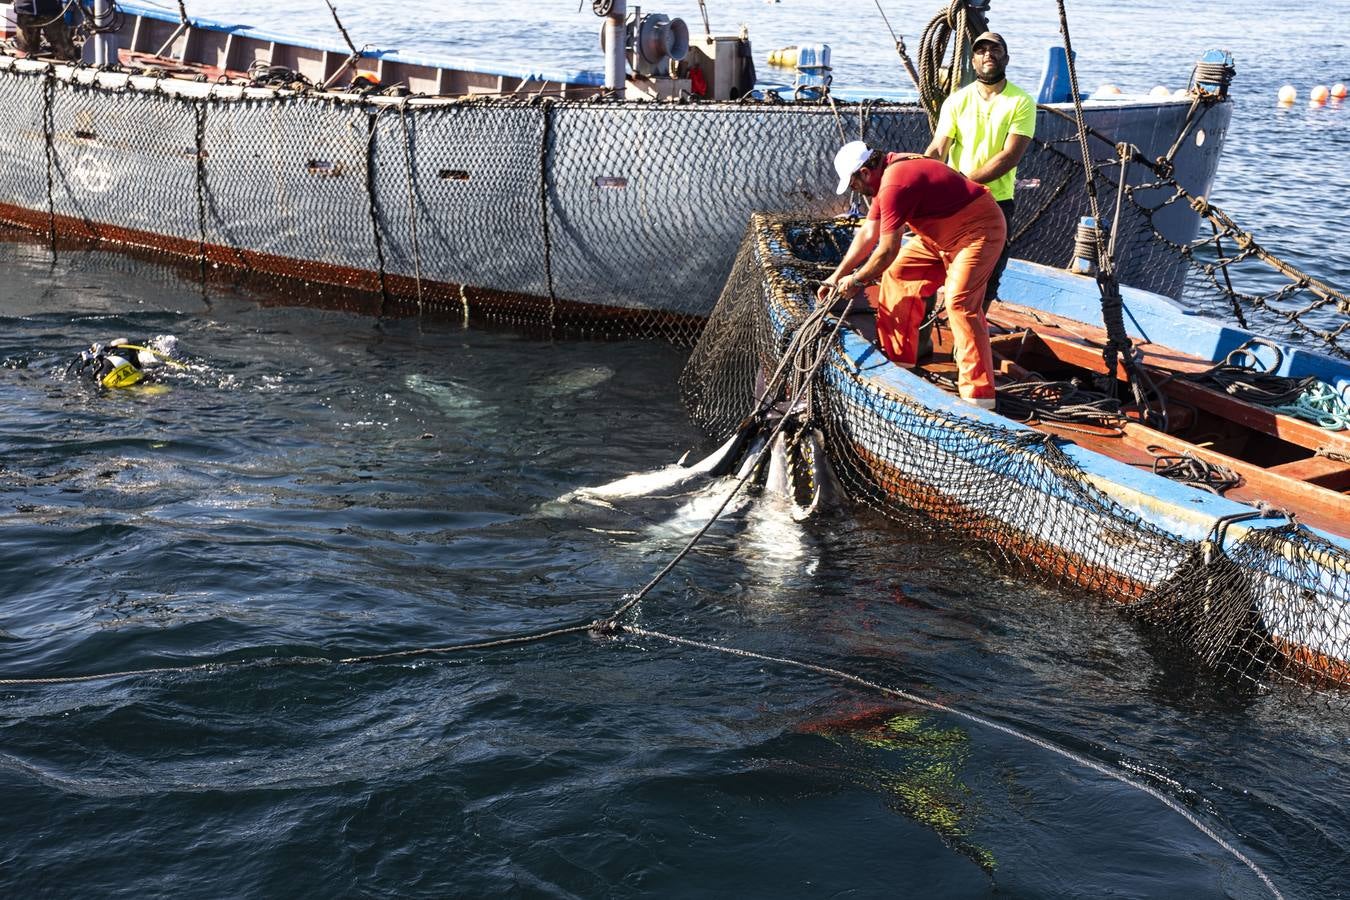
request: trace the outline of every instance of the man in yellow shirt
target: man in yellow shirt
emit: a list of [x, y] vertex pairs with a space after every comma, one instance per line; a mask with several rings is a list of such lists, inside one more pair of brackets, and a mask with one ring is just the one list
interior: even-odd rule
[[[1029, 94], [1006, 79], [1005, 72], [1009, 57], [1006, 42], [998, 33], [986, 32], [976, 38], [972, 48], [972, 64], [977, 80], [950, 95], [942, 105], [933, 139], [925, 151], [926, 156], [943, 160], [973, 181], [986, 185], [1002, 210], [1010, 238], [1017, 166], [1030, 143], [1035, 131], [1036, 103]], [[1000, 279], [1009, 257], [1006, 243], [988, 283], [984, 301], [985, 309], [996, 298]]]

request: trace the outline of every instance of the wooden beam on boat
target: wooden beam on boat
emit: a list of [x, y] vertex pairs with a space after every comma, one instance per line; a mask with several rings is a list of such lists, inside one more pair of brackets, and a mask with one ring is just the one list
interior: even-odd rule
[[1243, 478], [1241, 487], [1226, 492], [1225, 496], [1250, 502], [1263, 501], [1279, 507], [1296, 511], [1301, 521], [1336, 534], [1343, 534], [1350, 517], [1350, 499], [1333, 488], [1313, 484], [1272, 468], [1268, 469], [1158, 431], [1138, 423], [1130, 422], [1125, 425], [1124, 440], [1152, 455], [1147, 448], [1154, 447], [1173, 455], [1189, 454], [1204, 461], [1227, 467]]
[[1330, 490], [1339, 491], [1350, 491], [1350, 465], [1345, 462], [1320, 455], [1316, 455], [1308, 458], [1270, 467], [1267, 471], [1321, 486]]
[[[1178, 378], [1166, 382], [1165, 393], [1237, 424], [1311, 450], [1325, 448], [1350, 456], [1350, 433], [1331, 431], [1262, 406], [1255, 405], [1189, 380]], [[1106, 339], [1104, 330], [1083, 323], [1055, 321], [1061, 317], [1002, 302], [991, 314], [991, 318], [1006, 327], [1031, 330], [1040, 340], [1044, 348], [1062, 362], [1101, 374], [1107, 372], [1101, 351]], [[1170, 349], [1139, 343], [1143, 366], [1157, 382], [1176, 373], [1195, 374], [1211, 368], [1211, 363]]]

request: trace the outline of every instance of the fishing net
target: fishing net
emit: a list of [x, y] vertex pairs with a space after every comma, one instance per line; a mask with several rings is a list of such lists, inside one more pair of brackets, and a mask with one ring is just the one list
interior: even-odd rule
[[[657, 103], [541, 98], [441, 98], [342, 95], [62, 68], [0, 56], [0, 113], [9, 124], [0, 139], [0, 218], [51, 236], [69, 235], [167, 251], [198, 262], [203, 279], [229, 272], [283, 278], [281, 291], [301, 301], [397, 314], [465, 316], [614, 337], [652, 337], [692, 343], [729, 273], [744, 225], [754, 211], [824, 217], [842, 211], [831, 160], [841, 143], [860, 138], [885, 150], [923, 150], [929, 139], [927, 114], [918, 104], [751, 101], [732, 103]], [[1011, 231], [1014, 254], [1053, 266], [1067, 265], [1085, 206], [1081, 156], [1073, 121], [1047, 108], [1039, 113], [1037, 141], [1019, 167], [1018, 206]], [[1127, 180], [1133, 190], [1116, 226], [1122, 282], [1174, 294], [1181, 290], [1189, 262], [1174, 251], [1194, 240], [1199, 219], [1185, 204], [1167, 203], [1152, 171], [1134, 165]], [[1100, 129], [1129, 120], [1134, 133], [1165, 136], [1204, 126], [1210, 141], [1181, 141], [1174, 155], [1177, 171], [1211, 172], [1232, 110], [1227, 103], [1175, 103], [1131, 115], [1100, 109]], [[1114, 146], [1098, 142], [1091, 163], [1105, 185], [1119, 175]]]
[[[812, 386], [810, 405], [816, 425], [824, 431], [831, 461], [849, 496], [912, 528], [983, 546], [1014, 570], [1116, 602], [1171, 638], [1201, 665], [1248, 683], [1271, 677], [1350, 685], [1350, 555], [1298, 523], [1272, 527], [1224, 523], [1215, 531], [1161, 527], [1139, 507], [1105, 492], [1054, 437], [1016, 424], [992, 425], [923, 402], [865, 340], [836, 343]], [[828, 275], [852, 236], [854, 224], [756, 217], [742, 242], [735, 267], [681, 379], [682, 395], [695, 420], [712, 436], [726, 435], [755, 410], [767, 371], [772, 371], [787, 340], [813, 309], [818, 281]]]
[[[737, 102], [680, 104], [537, 98], [436, 98], [336, 95], [310, 89], [284, 90], [57, 67], [0, 55], [0, 218], [57, 239], [65, 235], [164, 251], [195, 262], [203, 281], [229, 273], [275, 277], [292, 301], [387, 315], [446, 315], [606, 337], [653, 337], [692, 343], [716, 303], [711, 329], [696, 349], [683, 390], [710, 432], [727, 432], [808, 305], [812, 287], [849, 237], [843, 225], [759, 227], [743, 242], [744, 226], [755, 212], [818, 219], [840, 212], [831, 160], [838, 145], [861, 137], [879, 149], [921, 151], [929, 137], [926, 111], [918, 104]], [[1018, 202], [1010, 233], [1014, 255], [1057, 267], [1070, 261], [1090, 177], [1122, 283], [1191, 298], [1205, 311], [1272, 321], [1345, 356], [1347, 296], [1271, 255], [1177, 172], [1213, 172], [1232, 110], [1223, 99], [1197, 90], [1187, 102], [1148, 105], [1147, 147], [1118, 141], [1121, 129], [1146, 140], [1130, 104], [1096, 108], [1085, 124], [1055, 108], [1040, 109], [1034, 144], [1019, 167]], [[1166, 534], [1096, 490], [1056, 444], [1017, 428], [990, 429], [927, 409], [868, 378], [837, 353], [822, 379], [821, 418], [852, 494], [897, 517], [979, 540], [1010, 561], [1099, 593], [1143, 599], [1194, 569], [1208, 586], [1214, 562], [1196, 565], [1196, 540]], [[1279, 652], [1240, 655], [1282, 671], [1350, 655], [1338, 618], [1346, 595], [1343, 555], [1313, 546], [1297, 530], [1261, 553], [1292, 561], [1284, 575], [1274, 561], [1239, 564], [1257, 599], [1273, 596], [1270, 584], [1291, 584], [1288, 603], [1310, 603], [1324, 632], [1300, 636], [1289, 610], [1261, 607], [1237, 631], [1270, 633], [1261, 643]], [[1174, 608], [1194, 592], [1173, 588], [1140, 609]]]

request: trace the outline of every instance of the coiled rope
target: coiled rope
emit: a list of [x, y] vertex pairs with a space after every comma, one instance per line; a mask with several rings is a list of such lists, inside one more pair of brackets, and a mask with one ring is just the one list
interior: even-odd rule
[[[987, 29], [987, 21], [982, 12], [971, 9], [967, 0], [950, 0], [948, 6], [931, 19], [921, 36], [918, 67], [920, 100], [928, 116], [930, 129], [935, 129], [942, 103], [950, 93], [959, 86], [962, 64], [969, 56], [970, 45], [975, 37]], [[954, 35], [956, 39], [951, 48], [950, 63], [946, 61], [948, 47]], [[947, 78], [942, 73], [944, 66], [948, 69]]]
[[1122, 413], [1120, 401], [1103, 393], [1087, 390], [1075, 381], [1026, 381], [998, 387], [998, 411], [1005, 417], [1019, 421], [1039, 420], [1045, 422], [1083, 424], [1122, 432], [1125, 419]]
[[[1345, 390], [1339, 391], [1312, 375], [1301, 377], [1275, 375], [1283, 361], [1283, 352], [1277, 344], [1254, 336], [1229, 353], [1222, 362], [1202, 372], [1180, 377], [1215, 388], [1244, 401], [1268, 407], [1278, 412], [1316, 424], [1328, 430], [1350, 429], [1350, 405]], [[1266, 365], [1255, 351], [1259, 348], [1268, 349], [1273, 355], [1273, 361]]]
[[1188, 451], [1173, 453], [1162, 447], [1150, 446], [1146, 449], [1154, 458], [1152, 471], [1156, 474], [1174, 481], [1211, 492], [1218, 495], [1242, 483], [1242, 477], [1229, 468], [1200, 458]]

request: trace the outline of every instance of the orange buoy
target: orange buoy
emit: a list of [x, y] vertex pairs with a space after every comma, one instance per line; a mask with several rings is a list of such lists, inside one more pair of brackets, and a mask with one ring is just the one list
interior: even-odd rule
[[1291, 85], [1286, 85], [1281, 87], [1278, 93], [1278, 99], [1279, 103], [1287, 105], [1293, 103], [1297, 96], [1297, 90]]
[[1343, 83], [1338, 83], [1333, 85], [1330, 92], [1332, 98], [1337, 99], [1345, 99], [1347, 96], [1347, 86]]
[[1318, 85], [1313, 87], [1310, 93], [1310, 98], [1311, 102], [1319, 104], [1326, 102], [1330, 95], [1329, 89], [1324, 85]]
[[1093, 96], [1099, 97], [1114, 96], [1120, 96], [1122, 93], [1121, 89], [1115, 84], [1105, 83], [1099, 86]]

